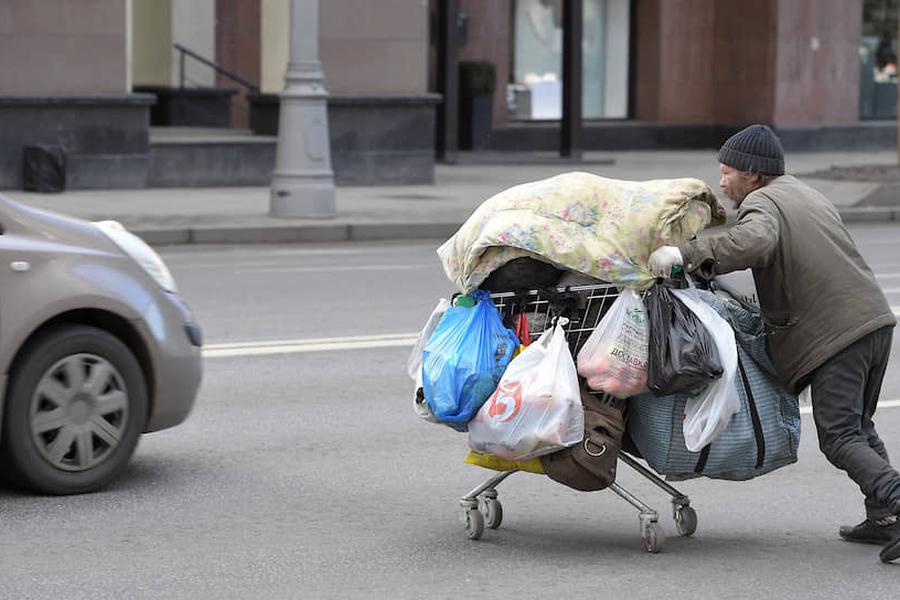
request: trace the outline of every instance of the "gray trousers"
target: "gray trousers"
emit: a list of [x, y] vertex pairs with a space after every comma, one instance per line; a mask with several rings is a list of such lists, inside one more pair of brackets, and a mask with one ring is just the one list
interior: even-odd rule
[[877, 330], [854, 343], [819, 367], [811, 376], [812, 407], [821, 451], [833, 465], [847, 472], [865, 496], [866, 518], [876, 519], [891, 514], [900, 514], [900, 473], [891, 467], [886, 450], [874, 427], [873, 418], [891, 350], [893, 326]]

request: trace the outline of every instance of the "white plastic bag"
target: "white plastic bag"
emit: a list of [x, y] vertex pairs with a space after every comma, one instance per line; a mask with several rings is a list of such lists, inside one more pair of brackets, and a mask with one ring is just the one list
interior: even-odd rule
[[740, 271], [736, 271], [721, 275], [717, 275], [714, 280], [716, 287], [724, 291], [732, 297], [740, 305], [746, 308], [755, 310], [756, 312], [760, 311], [758, 295], [752, 270], [747, 269]]
[[431, 313], [423, 328], [420, 332], [413, 349], [408, 358], [407, 365], [407, 370], [408, 374], [413, 381], [418, 381], [421, 386], [421, 366], [424, 346], [429, 340], [437, 325], [450, 305], [446, 298], [441, 298]]
[[431, 423], [440, 424], [440, 422], [433, 414], [430, 408], [425, 401], [424, 391], [421, 372], [421, 368], [416, 380], [413, 401], [413, 407], [417, 416], [426, 421]]
[[649, 336], [646, 312], [640, 296], [632, 288], [624, 288], [582, 347], [577, 356], [577, 373], [586, 379], [587, 386], [593, 390], [600, 390], [618, 398], [624, 399], [647, 391], [648, 340]]
[[447, 299], [441, 298], [427, 320], [417, 339], [413, 349], [409, 356], [407, 363], [407, 372], [415, 383], [413, 403], [414, 410], [419, 417], [429, 422], [438, 423], [424, 399], [421, 364], [423, 355], [423, 350], [439, 322], [450, 305]]
[[686, 448], [692, 452], [697, 452], [714, 440], [728, 425], [732, 415], [740, 409], [740, 399], [734, 381], [737, 369], [737, 348], [732, 327], [714, 309], [699, 299], [694, 289], [671, 290], [697, 317], [710, 334], [716, 345], [723, 370], [722, 376], [697, 395], [686, 401], [683, 429]]
[[560, 318], [554, 328], [547, 330], [510, 362], [497, 388], [468, 425], [468, 442], [471, 449], [500, 457], [508, 460], [521, 461], [549, 453], [581, 442], [584, 434], [584, 418], [575, 366], [565, 338], [564, 326], [569, 320]]

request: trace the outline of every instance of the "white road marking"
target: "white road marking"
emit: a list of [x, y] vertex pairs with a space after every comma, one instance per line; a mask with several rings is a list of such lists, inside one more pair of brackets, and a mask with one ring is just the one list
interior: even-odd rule
[[[900, 407], [900, 399], [895, 400], [879, 400], [877, 407], [878, 409], [895, 408]], [[812, 414], [812, 406], [808, 405], [800, 406], [800, 414]]]
[[[414, 345], [418, 336], [417, 332], [393, 334], [288, 340], [263, 342], [245, 342], [210, 344], [203, 348], [203, 358], [220, 358], [246, 356], [256, 356], [346, 350], [369, 349], [391, 347], [408, 347]], [[895, 400], [881, 400], [877, 406], [882, 409], [900, 407], [900, 399]], [[808, 405], [800, 406], [800, 414], [811, 414], [813, 408]]]
[[392, 334], [356, 336], [309, 339], [301, 339], [261, 342], [247, 342], [210, 344], [203, 347], [203, 358], [210, 358], [270, 355], [298, 353], [395, 347], [414, 346], [418, 333]]
[[432, 269], [439, 268], [434, 264], [431, 263], [427, 264], [414, 264], [404, 265], [400, 264], [382, 265], [351, 265], [329, 266], [292, 266], [278, 267], [274, 266], [264, 267], [245, 267], [242, 265], [229, 270], [235, 273], [290, 273], [313, 272], [329, 272], [366, 271], [390, 271], [424, 269]]
[[[244, 342], [209, 344], [203, 346], [203, 357], [209, 358], [313, 352], [407, 346], [413, 346], [419, 333], [398, 333], [393, 334], [354, 336], [308, 339], [299, 339], [253, 342]], [[900, 317], [900, 306], [891, 306], [892, 310], [896, 316]]]
[[440, 268], [438, 262], [405, 264], [399, 263], [390, 264], [326, 265], [303, 265], [284, 261], [280, 263], [272, 261], [262, 261], [256, 262], [249, 261], [245, 262], [207, 264], [194, 263], [174, 266], [178, 271], [193, 270], [226, 270], [232, 272], [267, 272], [290, 271], [331, 271], [374, 270], [405, 269], [432, 268]]
[[421, 247], [431, 249], [437, 249], [437, 244], [424, 242], [420, 244], [413, 243], [399, 247], [395, 247], [387, 245], [355, 245], [351, 247], [338, 247], [330, 246], [325, 248], [269, 247], [262, 249], [258, 246], [235, 250], [233, 246], [204, 251], [193, 248], [184, 251], [164, 249], [160, 254], [166, 259], [181, 260], [211, 259], [219, 260], [224, 256], [260, 257], [279, 256], [327, 256], [370, 255], [376, 252], [385, 254], [408, 255], [408, 247]]

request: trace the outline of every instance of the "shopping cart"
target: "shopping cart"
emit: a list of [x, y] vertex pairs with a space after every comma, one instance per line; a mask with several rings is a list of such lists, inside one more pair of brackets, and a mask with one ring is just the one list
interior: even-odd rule
[[[619, 294], [616, 286], [606, 283], [560, 287], [550, 290], [528, 290], [491, 293], [491, 298], [507, 325], [512, 327], [519, 314], [526, 314], [529, 336], [534, 340], [560, 316], [570, 319], [565, 327], [567, 340], [574, 357]], [[503, 516], [503, 508], [498, 496], [497, 487], [518, 469], [496, 473], [460, 499], [460, 514], [467, 536], [473, 540], [481, 539], [485, 528], [496, 529], [500, 527]], [[673, 515], [678, 535], [691, 536], [697, 528], [697, 514], [690, 504], [689, 498], [623, 451], [617, 458], [671, 496]], [[642, 549], [650, 553], [659, 552], [664, 539], [664, 533], [659, 523], [659, 513], [616, 482], [607, 487], [639, 511], [640, 537]]]

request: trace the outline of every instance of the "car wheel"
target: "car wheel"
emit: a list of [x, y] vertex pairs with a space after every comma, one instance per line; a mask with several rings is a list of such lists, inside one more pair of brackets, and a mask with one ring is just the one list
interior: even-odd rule
[[64, 325], [45, 332], [29, 343], [13, 368], [6, 398], [0, 453], [4, 468], [14, 482], [33, 491], [49, 494], [71, 494], [95, 491], [106, 484], [122, 471], [134, 450], [147, 418], [147, 391], [142, 371], [132, 352], [114, 336], [97, 328], [79, 325]]

